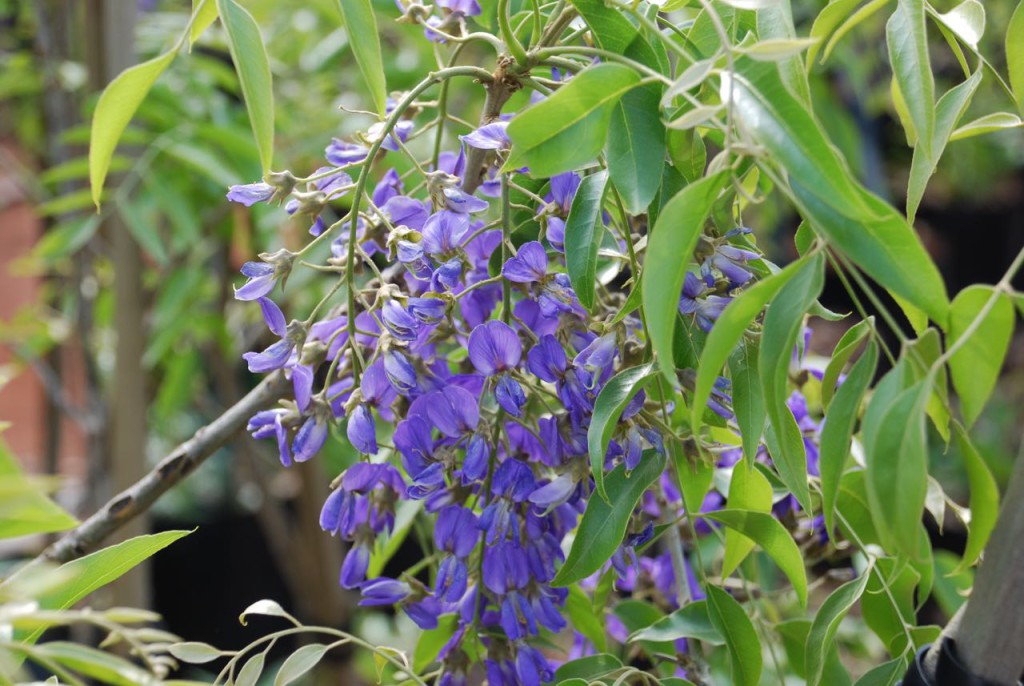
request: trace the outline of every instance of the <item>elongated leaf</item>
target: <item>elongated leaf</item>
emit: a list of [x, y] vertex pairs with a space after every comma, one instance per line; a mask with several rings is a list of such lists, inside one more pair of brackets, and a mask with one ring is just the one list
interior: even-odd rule
[[659, 642], [675, 641], [681, 638], [690, 638], [706, 642], [712, 645], [723, 645], [725, 641], [722, 635], [713, 625], [709, 616], [707, 601], [702, 600], [688, 603], [680, 609], [660, 619], [647, 627], [633, 633], [629, 638], [629, 642], [644, 640]]
[[1024, 126], [1024, 123], [1018, 115], [1012, 113], [1000, 112], [985, 115], [956, 129], [949, 138], [951, 142], [980, 135]]
[[878, 357], [878, 348], [874, 341], [870, 341], [863, 355], [855, 364], [836, 394], [834, 403], [830, 406], [826, 415], [827, 419], [821, 433], [819, 466], [823, 513], [828, 533], [834, 531], [834, 512], [839, 495], [840, 483], [850, 452], [853, 431], [864, 395], [874, 376]]
[[764, 308], [766, 304], [799, 270], [806, 262], [806, 258], [802, 258], [775, 274], [755, 284], [726, 306], [712, 328], [702, 352], [697, 371], [698, 375], [695, 384], [691, 421], [694, 432], [699, 427], [703, 409], [707, 403], [715, 380], [729, 356], [746, 330]]
[[239, 671], [234, 681], [234, 686], [256, 686], [263, 672], [266, 658], [266, 652], [261, 652], [248, 659]]
[[551, 96], [527, 109], [513, 119], [508, 126], [508, 134], [514, 145], [504, 169], [514, 169], [526, 164], [534, 176], [551, 176], [580, 167], [596, 157], [604, 145], [610, 119], [615, 105], [621, 97], [639, 83], [641, 77], [630, 68], [618, 64], [606, 63], [590, 67], [581, 72]]
[[387, 564], [398, 551], [416, 522], [417, 516], [423, 508], [423, 500], [406, 500], [397, 503], [395, 520], [390, 534], [386, 536], [377, 536], [367, 572], [367, 579], [373, 579], [380, 575]]
[[896, 10], [886, 25], [886, 37], [890, 59], [895, 79], [904, 98], [920, 144], [925, 146], [923, 153], [930, 156], [931, 152], [929, 147], [934, 139], [935, 121], [935, 84], [928, 51], [925, 8], [925, 0], [898, 0]]
[[216, 19], [218, 15], [216, 0], [193, 0], [192, 24], [190, 29], [189, 42], [189, 50], [205, 31]]
[[378, 28], [371, 0], [337, 0], [350, 44], [360, 70], [367, 85], [375, 108], [379, 115], [384, 116], [386, 108], [387, 90]]
[[241, 87], [264, 173], [269, 172], [272, 164], [274, 141], [274, 103], [271, 72], [268, 58], [258, 26], [249, 12], [232, 0], [217, 0], [216, 5], [227, 35], [231, 55]]
[[817, 686], [822, 683], [827, 656], [841, 621], [860, 598], [864, 591], [869, 577], [864, 575], [842, 585], [827, 598], [816, 614], [807, 639], [805, 658], [808, 686]]
[[413, 656], [413, 668], [416, 673], [423, 673], [432, 664], [438, 661], [438, 656], [445, 644], [451, 639], [458, 627], [458, 616], [453, 614], [439, 616], [437, 627], [423, 631], [416, 645]]
[[243, 626], [247, 625], [247, 619], [249, 615], [256, 615], [288, 618], [289, 615], [280, 604], [276, 601], [268, 599], [261, 599], [249, 605], [239, 616], [239, 621]]
[[203, 664], [214, 660], [224, 655], [224, 652], [208, 644], [199, 642], [183, 642], [170, 645], [168, 651], [172, 656], [181, 661], [191, 664]]
[[602, 614], [595, 614], [593, 606], [590, 600], [578, 585], [574, 585], [569, 587], [569, 592], [566, 599], [565, 610], [568, 618], [575, 630], [587, 638], [599, 652], [604, 652], [607, 648], [607, 642], [605, 625]]
[[773, 300], [765, 317], [760, 350], [760, 373], [767, 414], [780, 440], [781, 455], [773, 455], [779, 474], [801, 504], [807, 509], [811, 509], [807, 479], [806, 456], [802, 441], [782, 440], [781, 427], [790, 420], [785, 416], [792, 414], [787, 405], [789, 369], [794, 348], [801, 329], [804, 316], [820, 295], [824, 282], [824, 256], [817, 252], [805, 262]]
[[870, 335], [874, 327], [874, 317], [869, 317], [853, 326], [845, 332], [836, 345], [822, 378], [822, 404], [826, 411], [836, 390], [836, 386], [846, 364], [859, 347], [861, 342]]
[[984, 6], [977, 0], [965, 0], [948, 12], [937, 15], [938, 20], [957, 36], [973, 49], [977, 50], [979, 42], [985, 32], [986, 18]]
[[78, 521], [46, 495], [45, 483], [31, 480], [23, 474], [17, 462], [4, 443], [0, 440], [0, 540], [29, 534], [48, 533], [66, 530], [76, 526]]
[[[790, 0], [776, 0], [757, 12], [756, 19], [757, 35], [761, 43], [750, 46], [757, 54], [751, 54], [756, 59], [765, 59], [768, 53], [767, 46], [774, 45], [775, 50], [772, 61], [776, 61], [780, 77], [785, 85], [800, 101], [809, 106], [811, 98], [809, 84], [800, 52], [819, 43], [819, 39], [813, 37], [807, 38], [798, 37], [794, 23]], [[797, 42], [803, 44], [801, 50], [785, 51], [784, 46], [796, 47]]]
[[587, 434], [589, 452], [592, 472], [595, 480], [595, 488], [600, 497], [610, 504], [609, 498], [604, 485], [604, 463], [610, 441], [623, 411], [629, 402], [656, 373], [653, 362], [642, 366], [625, 369], [610, 379], [595, 400], [593, 416]]
[[144, 670], [121, 657], [88, 646], [62, 641], [50, 641], [35, 647], [34, 654], [41, 655], [87, 677], [95, 679], [102, 683], [111, 684], [115, 686], [135, 686], [152, 682], [152, 677]]
[[906, 662], [901, 656], [895, 659], [878, 666], [870, 670], [857, 680], [854, 686], [895, 686], [906, 671]]
[[997, 520], [1000, 497], [997, 484], [987, 464], [971, 442], [967, 433], [959, 423], [954, 422], [954, 433], [959, 450], [963, 457], [970, 489], [970, 507], [971, 517], [966, 547], [958, 570], [963, 570], [977, 562], [986, 545]]
[[810, 38], [794, 38], [790, 39], [777, 39], [761, 40], [743, 48], [739, 51], [755, 60], [772, 62], [781, 61], [798, 54], [818, 43], [818, 39]]
[[583, 179], [573, 199], [565, 227], [566, 265], [572, 286], [582, 304], [588, 311], [593, 309], [597, 278], [596, 273], [598, 253], [605, 232], [601, 217], [601, 209], [608, 176], [607, 172], [601, 171]]
[[911, 565], [899, 563], [893, 558], [879, 558], [871, 569], [866, 589], [860, 600], [861, 612], [866, 624], [885, 644], [891, 654], [899, 655], [906, 648], [908, 641], [906, 627], [915, 625], [914, 592], [920, 577]]
[[567, 662], [562, 665], [556, 670], [554, 683], [565, 684], [573, 680], [577, 680], [584, 684], [588, 684], [592, 680], [620, 669], [624, 666], [617, 657], [604, 653], [599, 653]]
[[927, 489], [927, 441], [925, 427], [925, 409], [932, 390], [930, 378], [914, 384], [894, 397], [876, 426], [868, 426], [870, 417], [865, 416], [865, 432], [871, 431], [872, 439], [864, 445], [868, 476], [868, 493], [875, 524], [885, 546], [913, 558], [918, 554], [918, 537]]
[[628, 522], [634, 508], [645, 490], [661, 475], [666, 463], [665, 456], [655, 451], [645, 451], [639, 466], [627, 477], [624, 465], [620, 465], [606, 476], [605, 487], [611, 501], [611, 505], [599, 497], [591, 497], [588, 503], [567, 558], [550, 584], [554, 586], [566, 586], [590, 575], [604, 564], [623, 540]]
[[[757, 469], [752, 467], [754, 457], [744, 458], [743, 465], [739, 464], [734, 468], [729, 486], [727, 501], [731, 509], [747, 510], [765, 513], [770, 512], [773, 502], [773, 489], [765, 476]], [[725, 553], [723, 561], [722, 576], [730, 576], [755, 546], [755, 541], [730, 527], [725, 534]]]
[[808, 48], [806, 69], [810, 71], [814, 64], [815, 59], [821, 49], [825, 45], [824, 41], [846, 20], [859, 4], [861, 0], [833, 0], [816, 15], [808, 37], [820, 39]]
[[176, 51], [172, 51], [130, 68], [121, 73], [105, 88], [98, 101], [93, 114], [89, 147], [89, 175], [93, 202], [99, 208], [104, 183], [112, 157], [120, 137], [154, 83], [175, 57]]
[[315, 643], [300, 647], [287, 658], [281, 666], [274, 680], [274, 686], [285, 686], [299, 679], [315, 667], [322, 659], [329, 649], [327, 645]]
[[[668, 129], [667, 134], [669, 156], [675, 169], [687, 182], [692, 183], [701, 178], [704, 174], [707, 161], [707, 152], [703, 139], [697, 131], [688, 130]], [[661, 193], [666, 193], [664, 184]]]
[[642, 277], [642, 300], [651, 340], [660, 368], [671, 384], [677, 385], [673, 347], [673, 340], [678, 309], [685, 274], [711, 208], [728, 177], [722, 171], [685, 187], [665, 205], [650, 236]]
[[[1007, 353], [1015, 321], [1014, 308], [1009, 298], [1002, 294], [995, 294], [991, 286], [972, 285], [957, 295], [952, 304], [949, 335], [952, 342], [949, 346], [960, 345], [949, 361], [953, 385], [960, 397], [965, 424], [969, 428], [978, 418], [994, 388]], [[992, 297], [996, 298], [995, 305], [971, 332], [969, 338], [961, 341]]]
[[924, 141], [915, 147], [908, 188], [907, 209], [908, 221], [913, 222], [927, 183], [934, 172], [956, 125], [968, 107], [982, 77], [980, 68], [969, 78], [946, 93], [940, 98], [936, 108], [934, 131], [929, 150], [923, 149]]
[[1019, 111], [1024, 115], [1024, 0], [1016, 8], [1011, 18], [1006, 31], [1005, 46], [1010, 84], [1016, 100]]
[[807, 598], [807, 578], [802, 555], [793, 538], [781, 523], [769, 513], [735, 509], [729, 509], [706, 513], [702, 516], [719, 522], [751, 539], [770, 556], [789, 579], [802, 606], [806, 606]]
[[716, 60], [712, 58], [695, 62], [685, 69], [676, 80], [666, 91], [663, 97], [662, 104], [668, 106], [673, 99], [704, 82], [714, 67]]
[[741, 433], [744, 456], [748, 467], [752, 465], [761, 440], [767, 415], [759, 372], [759, 354], [757, 344], [746, 338], [741, 338], [740, 342], [729, 359], [729, 366], [732, 385], [733, 410]]
[[825, 47], [821, 61], [824, 62], [829, 58], [832, 52], [845, 35], [862, 23], [888, 4], [892, 0], [871, 0], [847, 18], [834, 33], [832, 37]]
[[657, 162], [665, 159], [666, 148], [665, 143], [666, 132], [660, 116], [659, 105], [661, 98], [661, 87], [652, 85], [637, 89], [625, 94], [613, 109], [606, 145], [606, 156], [609, 172], [627, 210], [634, 215], [644, 214], [658, 190], [662, 177], [662, 165]]
[[712, 623], [725, 640], [730, 658], [732, 679], [730, 683], [736, 686], [757, 686], [763, 666], [760, 641], [752, 622], [740, 604], [725, 591], [715, 586], [707, 586], [709, 616]]

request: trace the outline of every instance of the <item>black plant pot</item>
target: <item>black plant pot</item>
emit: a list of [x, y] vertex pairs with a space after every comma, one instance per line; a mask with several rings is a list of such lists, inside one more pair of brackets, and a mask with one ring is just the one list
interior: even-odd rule
[[[931, 646], [925, 646], [918, 652], [903, 681], [901, 686], [1000, 686], [1000, 685], [973, 674], [961, 663], [957, 656], [955, 642], [946, 638], [942, 643], [938, 661], [934, 676], [929, 679], [924, 667], [924, 660]], [[1022, 682], [1018, 682], [1018, 686], [1023, 686]]]

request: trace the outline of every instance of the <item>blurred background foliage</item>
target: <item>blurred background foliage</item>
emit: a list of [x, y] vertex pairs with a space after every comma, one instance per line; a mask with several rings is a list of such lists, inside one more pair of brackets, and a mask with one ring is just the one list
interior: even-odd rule
[[[106, 499], [105, 453], [110, 441], [115, 343], [114, 267], [107, 221], [116, 214], [129, 228], [141, 249], [143, 318], [137, 323], [144, 340], [141, 374], [149, 397], [145, 458], [150, 465], [240, 397], [254, 382], [241, 361], [241, 352], [261, 347], [265, 333], [256, 310], [230, 297], [242, 262], [259, 252], [302, 245], [307, 226], [276, 208], [245, 208], [225, 202], [226, 187], [259, 179], [259, 161], [221, 27], [215, 23], [187, 55], [178, 56], [150, 93], [126, 132], [115, 158], [101, 214], [96, 214], [86, 189], [88, 121], [100, 87], [89, 57], [89, 14], [99, 0], [0, 0], [0, 166], [21, 195], [5, 202], [30, 202], [44, 229], [32, 250], [9, 263], [9, 269], [39, 281], [40, 295], [0, 323], [0, 343], [10, 354], [2, 378], [35, 373], [47, 387], [50, 412], [68, 414], [86, 435], [79, 511], [85, 515]], [[228, 648], [242, 646], [257, 634], [237, 627], [231, 617], [258, 597], [276, 597], [305, 621], [334, 625], [347, 622], [347, 604], [334, 579], [339, 541], [321, 534], [315, 520], [328, 482], [350, 459], [343, 440], [330, 442], [322, 458], [287, 471], [248, 438], [233, 442], [158, 504], [153, 528], [201, 525], [198, 532], [165, 551], [152, 569], [153, 605], [175, 633]], [[320, 166], [326, 143], [369, 124], [367, 101], [334, 0], [245, 0], [261, 27], [275, 77], [277, 167], [305, 174]], [[929, 187], [916, 223], [953, 292], [974, 281], [993, 282], [1024, 239], [1024, 140], [1015, 130], [952, 143]], [[826, 63], [813, 68], [814, 110], [864, 184], [899, 207], [912, 156], [891, 105], [888, 60], [883, 39], [886, 12], [878, 12], [840, 41]], [[1018, 336], [999, 392], [976, 427], [977, 444], [1003, 481], [1017, 449], [1024, 402], [1024, 350]], [[388, 87], [395, 91], [410, 86], [439, 56], [414, 26], [381, 22]], [[167, 50], [186, 25], [191, 8], [188, 0], [138, 0], [134, 49], [139, 62]], [[778, 263], [791, 257], [795, 216], [777, 199], [749, 209], [744, 218], [756, 231], [762, 248]], [[946, 492], [961, 503], [967, 499], [961, 458], [935, 440], [933, 460]], [[935, 31], [932, 58], [941, 92], [962, 79], [960, 63]], [[924, 609], [936, 623], [957, 608], [962, 580], [937, 574], [936, 601]], [[303, 311], [319, 298], [319, 284], [297, 274], [285, 293], [284, 311]], [[965, 118], [1009, 108], [1005, 93], [987, 76]], [[475, 122], [480, 99], [472, 84], [458, 84], [451, 92], [451, 112]], [[394, 618], [365, 616], [361, 633], [401, 647]], [[62, 348], [80, 356], [84, 392], [74, 403], [62, 392], [77, 369], [60, 364]], [[793, 0], [793, 13], [803, 34], [824, 3], [817, 0]], [[46, 468], [56, 470], [60, 428], [52, 418], [49, 425], [25, 429], [48, 432]], [[957, 553], [964, 540], [954, 517], [948, 516], [937, 543]], [[985, 4], [990, 27], [1005, 26], [1015, 3], [1001, 0]], [[846, 325], [840, 321], [816, 330], [815, 349], [828, 352]], [[852, 311], [841, 286], [830, 279], [824, 303], [836, 312]], [[982, 41], [981, 52], [1002, 58], [1001, 31], [991, 30]], [[848, 634], [847, 647], [869, 660], [870, 647]], [[468, 49], [463, 61], [488, 66], [489, 55]], [[948, 572], [958, 559], [937, 553], [936, 563]], [[392, 0], [377, 1], [382, 16], [396, 16]], [[135, 10], [133, 0], [113, 0]], [[935, 3], [944, 12], [956, 3]], [[413, 543], [403, 555], [418, 555]]]

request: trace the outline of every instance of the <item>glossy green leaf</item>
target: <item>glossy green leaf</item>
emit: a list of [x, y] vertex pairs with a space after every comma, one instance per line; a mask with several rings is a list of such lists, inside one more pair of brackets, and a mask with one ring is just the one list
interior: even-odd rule
[[834, 637], [841, 621], [860, 598], [866, 586], [868, 578], [866, 574], [842, 585], [829, 596], [817, 611], [807, 639], [805, 658], [808, 686], [818, 686], [823, 683], [824, 670], [828, 653], [832, 646]]
[[349, 41], [357, 63], [369, 90], [374, 107], [379, 115], [384, 116], [386, 108], [387, 91], [385, 78], [386, 72], [383, 65], [380, 36], [371, 0], [338, 0], [338, 4]]
[[574, 629], [585, 637], [600, 652], [604, 652], [607, 648], [606, 632], [603, 614], [596, 614], [590, 600], [577, 584], [569, 587], [569, 592], [566, 599], [565, 608], [566, 615]]
[[100, 96], [93, 113], [89, 149], [89, 173], [92, 201], [99, 208], [104, 183], [113, 153], [122, 134], [145, 97], [157, 79], [174, 59], [177, 50], [171, 51], [123, 71], [106, 87]]
[[630, 517], [643, 492], [661, 475], [666, 463], [665, 456], [655, 451], [645, 451], [638, 467], [626, 477], [624, 465], [620, 465], [606, 476], [605, 485], [611, 504], [600, 498], [591, 498], [588, 503], [567, 558], [550, 584], [554, 586], [566, 586], [588, 576], [600, 568], [610, 557], [623, 540]]
[[735, 509], [728, 509], [706, 513], [701, 516], [717, 521], [751, 539], [766, 552], [786, 575], [789, 579], [802, 606], [806, 606], [807, 598], [807, 577], [801, 552], [792, 537], [782, 524], [769, 513]]
[[806, 454], [802, 441], [783, 440], [782, 430], [792, 414], [786, 403], [789, 393], [788, 380], [793, 351], [802, 327], [804, 316], [820, 295], [824, 282], [824, 255], [817, 253], [807, 259], [773, 299], [765, 317], [760, 347], [760, 373], [767, 414], [780, 439], [780, 455], [772, 455], [780, 475], [804, 508], [810, 510], [811, 506], [807, 480]]
[[926, 146], [923, 153], [930, 156], [930, 142], [934, 140], [935, 122], [935, 84], [928, 51], [925, 8], [925, 0], [898, 0], [896, 9], [886, 25], [886, 38], [894, 77], [904, 98], [920, 144]]
[[755, 342], [743, 336], [729, 359], [730, 378], [732, 383], [733, 410], [741, 435], [744, 455], [748, 467], [752, 465], [761, 440], [767, 415], [759, 372], [759, 349]]
[[[865, 442], [868, 494], [875, 525], [887, 548], [915, 558], [918, 552], [918, 534], [927, 491], [927, 463], [928, 459], [925, 414], [927, 402], [932, 390], [930, 378], [914, 384], [891, 399], [876, 425], [876, 415], [865, 415], [865, 433], [872, 437]], [[877, 395], [870, 404], [877, 403]]]
[[799, 54], [818, 43], [818, 39], [810, 38], [795, 38], [791, 39], [778, 39], [760, 40], [737, 51], [759, 61], [778, 62]]
[[630, 68], [615, 63], [604, 63], [585, 69], [549, 97], [525, 110], [510, 122], [507, 132], [514, 145], [504, 169], [528, 166], [534, 176], [547, 177], [581, 167], [595, 158], [604, 146], [610, 119], [616, 102], [639, 83], [641, 77]]
[[[630, 634], [641, 630], [658, 621], [666, 615], [647, 601], [628, 599], [617, 603], [614, 608], [614, 613], [620, 620]], [[644, 641], [635, 642], [650, 654], [669, 653], [674, 649], [672, 642]]]
[[659, 642], [674, 641], [683, 638], [689, 638], [699, 640], [714, 645], [723, 645], [725, 641], [722, 635], [713, 625], [708, 613], [707, 601], [701, 600], [688, 603], [680, 609], [667, 616], [663, 617], [649, 626], [633, 633], [629, 638], [629, 642], [644, 640]]
[[205, 31], [217, 18], [218, 14], [216, 0], [192, 0], [192, 20], [189, 37], [189, 47], [190, 49]]
[[665, 205], [650, 236], [642, 276], [642, 301], [652, 345], [662, 371], [671, 384], [676, 385], [673, 340], [680, 296], [686, 272], [713, 203], [729, 177], [724, 173], [718, 173], [685, 187]]
[[622, 321], [625, 317], [639, 309], [642, 305], [641, 296], [642, 291], [641, 282], [634, 278], [630, 292], [625, 302], [610, 322], [610, 324], [616, 324]]
[[[733, 469], [727, 496], [727, 501], [731, 509], [748, 510], [765, 513], [770, 512], [773, 502], [773, 490], [767, 478], [758, 470], [752, 467], [754, 458], [751, 456], [746, 458]], [[729, 527], [725, 533], [725, 550], [722, 571], [723, 576], [730, 576], [739, 565], [754, 548], [755, 543], [752, 539]]]
[[1018, 115], [1011, 113], [999, 112], [985, 115], [954, 130], [950, 137], [950, 142], [1009, 129], [1020, 128], [1024, 123]]
[[876, 667], [870, 670], [857, 680], [854, 686], [895, 686], [900, 680], [905, 673], [907, 665], [905, 660], [901, 657], [899, 657]]
[[39, 645], [33, 649], [33, 654], [42, 656], [82, 675], [113, 686], [135, 686], [152, 682], [152, 678], [148, 672], [121, 657], [84, 645], [62, 641], [50, 641]]
[[587, 434], [588, 447], [592, 473], [595, 481], [595, 488], [600, 497], [609, 503], [609, 498], [604, 485], [604, 470], [605, 458], [611, 438], [617, 427], [619, 419], [627, 404], [646, 384], [656, 373], [653, 362], [642, 366], [628, 368], [620, 372], [607, 382], [595, 401], [593, 415]]
[[826, 524], [826, 531], [835, 531], [834, 512], [839, 496], [840, 484], [849, 456], [853, 432], [863, 398], [874, 376], [878, 358], [878, 347], [874, 341], [870, 341], [865, 351], [855, 364], [841, 386], [826, 414], [827, 419], [821, 432], [819, 464], [822, 509]]
[[713, 69], [717, 60], [713, 57], [695, 62], [682, 71], [678, 77], [664, 94], [662, 104], [668, 106], [674, 99], [704, 82]]
[[731, 302], [724, 310], [712, 328], [702, 352], [697, 370], [691, 420], [694, 431], [699, 427], [702, 410], [709, 399], [713, 384], [743, 334], [769, 301], [806, 263], [806, 259], [802, 258], [769, 277], [756, 283]]
[[573, 199], [565, 225], [566, 267], [574, 290], [582, 305], [589, 311], [593, 309], [597, 279], [596, 273], [599, 251], [605, 231], [601, 216], [602, 203], [609, 173], [602, 171], [588, 176], [583, 179]]
[[825, 45], [825, 41], [858, 6], [861, 0], [833, 0], [819, 12], [815, 18], [808, 36], [819, 40], [808, 48], [806, 68], [810, 71], [819, 52]]
[[936, 108], [934, 130], [929, 149], [925, 150], [923, 142], [915, 147], [911, 168], [908, 188], [907, 209], [908, 221], [913, 222], [928, 181], [934, 172], [956, 125], [968, 107], [982, 78], [982, 72], [979, 68], [970, 78], [951, 89], [940, 98]]
[[609, 174], [629, 213], [635, 215], [645, 214], [661, 183], [662, 166], [656, 162], [666, 159], [666, 132], [660, 116], [659, 105], [661, 97], [661, 87], [652, 85], [637, 89], [625, 94], [615, 107], [611, 117], [605, 151]]
[[580, 658], [565, 663], [556, 670], [553, 683], [560, 684], [566, 683], [570, 680], [581, 680], [585, 683], [623, 668], [623, 664], [617, 657], [604, 653], [600, 653]]
[[264, 173], [269, 172], [272, 164], [274, 141], [274, 101], [269, 61], [258, 26], [252, 15], [233, 0], [217, 0], [216, 4], [220, 18], [226, 32], [231, 55], [239, 80]]
[[758, 686], [762, 669], [761, 643], [751, 620], [740, 604], [725, 591], [715, 586], [708, 586], [706, 590], [709, 616], [713, 625], [724, 638], [729, 653], [732, 678], [730, 683], [736, 686]]
[[995, 526], [999, 510], [1000, 496], [998, 486], [986, 462], [971, 442], [966, 430], [958, 423], [954, 422], [954, 434], [958, 448], [963, 457], [970, 490], [970, 509], [971, 515], [967, 542], [959, 569], [965, 569], [978, 561]]
[[823, 375], [821, 383], [822, 393], [822, 406], [827, 410], [836, 391], [837, 384], [846, 364], [860, 347], [861, 341], [870, 336], [874, 326], [874, 318], [873, 316], [859, 322], [846, 331], [836, 345]]
[[986, 22], [986, 16], [984, 6], [977, 0], [965, 0], [948, 12], [937, 14], [938, 20], [957, 36], [973, 49], [977, 49], [985, 30]]
[[1005, 42], [1005, 49], [1010, 83], [1020, 112], [1024, 114], [1024, 0], [1017, 5], [1012, 15], [1006, 31]]
[[274, 686], [285, 686], [300, 679], [316, 666], [330, 649], [327, 645], [316, 643], [301, 646], [287, 657], [281, 666], [274, 680]]
[[[966, 427], [970, 428], [979, 416], [994, 389], [1009, 347], [1015, 321], [1013, 303], [1003, 294], [996, 294], [991, 286], [973, 285], [960, 292], [955, 298], [951, 307], [949, 335], [951, 342], [948, 349], [958, 346], [949, 363], [953, 386], [959, 395]], [[991, 298], [996, 298], [994, 305], [975, 326], [975, 321], [982, 313]]]

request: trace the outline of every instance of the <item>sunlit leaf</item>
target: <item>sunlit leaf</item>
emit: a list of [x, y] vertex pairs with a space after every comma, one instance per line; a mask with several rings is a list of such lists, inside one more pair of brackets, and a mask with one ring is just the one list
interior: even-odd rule
[[954, 130], [950, 137], [950, 142], [985, 134], [1020, 127], [1024, 124], [1018, 115], [1012, 113], [1000, 112], [985, 115]]
[[[949, 349], [958, 346], [949, 361], [953, 385], [959, 395], [966, 427], [970, 428], [979, 416], [995, 387], [1007, 353], [1015, 322], [1014, 308], [1009, 298], [989, 286], [973, 285], [960, 292], [955, 298], [951, 307], [949, 336], [950, 340]], [[993, 298], [995, 304], [985, 313], [986, 306]]]
[[[886, 25], [886, 37], [890, 59], [895, 79], [905, 100], [919, 140], [923, 145], [928, 146], [934, 138], [935, 122], [935, 84], [928, 51], [925, 6], [925, 0], [898, 0], [896, 10]], [[931, 151], [927, 146], [922, 152], [929, 156]]]
[[572, 201], [570, 211], [565, 224], [566, 267], [573, 288], [582, 305], [588, 310], [593, 310], [597, 278], [596, 273], [599, 249], [606, 232], [601, 217], [602, 204], [609, 173], [602, 171], [588, 176], [583, 179]]
[[[773, 489], [765, 476], [758, 470], [752, 467], [754, 456], [748, 456], [733, 469], [727, 499], [730, 508], [766, 513], [770, 512], [773, 502]], [[722, 565], [722, 576], [730, 576], [755, 546], [755, 540], [730, 527], [725, 534], [725, 552]]]
[[1024, 113], [1024, 0], [1016, 8], [1007, 27], [1005, 39], [1005, 48], [1010, 84], [1017, 102], [1018, 110]]
[[662, 169], [657, 161], [665, 159], [665, 142], [666, 132], [660, 116], [659, 107], [661, 88], [657, 86], [646, 86], [625, 94], [615, 107], [610, 120], [605, 152], [610, 176], [627, 210], [635, 216], [646, 212], [661, 183]]
[[375, 109], [381, 116], [385, 115], [387, 92], [380, 40], [380, 36], [371, 0], [338, 0], [338, 5], [341, 12], [347, 35], [359, 68], [368, 87]]
[[327, 645], [316, 643], [300, 646], [284, 660], [274, 680], [274, 686], [285, 686], [296, 681], [301, 678], [316, 666], [330, 649]]
[[688, 603], [671, 614], [660, 619], [647, 627], [633, 633], [629, 638], [629, 642], [644, 640], [659, 642], [673, 641], [683, 638], [696, 639], [714, 645], [724, 645], [724, 639], [721, 633], [715, 628], [710, 619], [708, 612], [707, 601], [702, 600]]
[[730, 683], [736, 686], [758, 686], [762, 669], [761, 643], [751, 620], [740, 604], [725, 591], [715, 586], [708, 586], [706, 590], [709, 616], [713, 625], [724, 638], [730, 657], [732, 679]]

